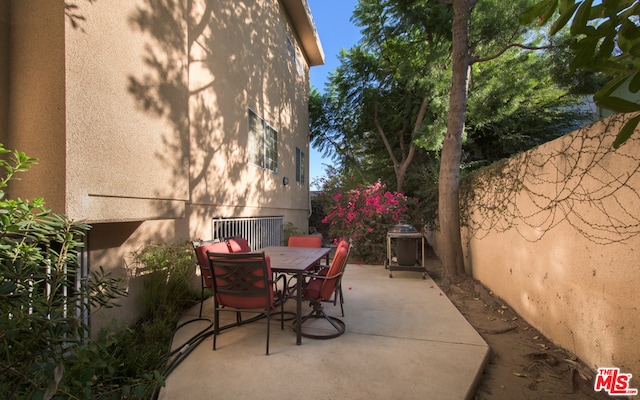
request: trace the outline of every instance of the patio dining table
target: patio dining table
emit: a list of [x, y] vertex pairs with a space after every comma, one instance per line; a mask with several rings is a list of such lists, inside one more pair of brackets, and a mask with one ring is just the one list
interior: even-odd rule
[[[296, 281], [296, 288], [295, 292], [296, 302], [296, 326], [300, 326], [302, 309], [302, 288], [303, 274], [313, 269], [321, 259], [327, 255], [332, 249], [328, 247], [316, 248], [277, 246], [270, 246], [258, 250], [263, 252], [270, 258], [271, 268], [273, 272], [295, 275]], [[296, 344], [301, 345], [301, 329], [297, 330]]]

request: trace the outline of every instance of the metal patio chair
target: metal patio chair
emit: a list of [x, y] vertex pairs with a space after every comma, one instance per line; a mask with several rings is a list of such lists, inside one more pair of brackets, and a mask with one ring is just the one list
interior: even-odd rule
[[213, 290], [213, 282], [211, 278], [209, 263], [206, 252], [209, 251], [221, 253], [228, 252], [228, 246], [226, 242], [221, 242], [217, 240], [209, 240], [205, 241], [191, 241], [196, 257], [196, 264], [200, 271], [201, 281], [201, 298], [199, 316], [202, 319], [203, 304], [205, 300], [204, 293], [206, 289]]
[[[332, 302], [336, 306], [339, 300], [341, 312], [342, 317], [344, 317], [344, 298], [342, 286], [342, 277], [344, 274], [344, 270], [346, 267], [352, 249], [352, 245], [351, 240], [348, 242], [343, 239], [338, 243], [337, 249], [343, 248], [347, 249], [347, 253], [343, 268], [343, 274], [339, 276], [335, 292], [331, 298], [323, 301], [328, 302]], [[329, 266], [324, 266], [316, 273], [321, 276], [326, 276], [329, 270], [330, 264]]]
[[[276, 307], [280, 306], [280, 315], [281, 329], [284, 329], [284, 296], [276, 292], [269, 260], [263, 252], [237, 253], [224, 253], [206, 252], [213, 279], [214, 305], [214, 326], [213, 347], [215, 351], [218, 336], [222, 330], [256, 321], [266, 316], [267, 320], [267, 331], [266, 354], [269, 355], [269, 341], [270, 335], [271, 313]], [[236, 312], [236, 322], [220, 327], [220, 311]], [[242, 320], [242, 312], [259, 314], [254, 317], [246, 320]]]
[[[302, 336], [317, 339], [328, 339], [337, 337], [343, 334], [346, 329], [344, 322], [338, 318], [328, 315], [325, 311], [322, 303], [329, 300], [336, 295], [336, 291], [341, 278], [343, 274], [347, 259], [348, 249], [342, 247], [337, 249], [331, 265], [327, 270], [326, 274], [322, 275], [315, 273], [305, 275], [310, 279], [303, 290], [303, 299], [309, 301], [312, 311], [301, 319], [299, 326], [294, 322], [294, 331], [300, 329]], [[313, 320], [326, 320], [335, 332], [327, 334], [317, 333], [313, 333], [309, 330], [302, 330], [306, 321]]]

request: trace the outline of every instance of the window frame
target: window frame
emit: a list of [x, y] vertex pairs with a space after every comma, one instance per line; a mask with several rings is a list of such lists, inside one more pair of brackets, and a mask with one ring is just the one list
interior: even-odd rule
[[296, 172], [296, 182], [301, 184], [305, 184], [305, 176], [306, 178], [305, 169], [306, 166], [305, 161], [305, 154], [303, 150], [296, 146], [295, 164]]
[[252, 109], [248, 108], [247, 118], [248, 120], [248, 142], [247, 146], [248, 158], [249, 163], [263, 169], [269, 170], [277, 174], [278, 172], [278, 131], [270, 124], [269, 124]]
[[296, 39], [292, 39], [290, 35], [287, 35], [286, 41], [286, 45], [288, 53], [289, 53], [289, 57], [292, 61], [293, 65], [293, 69], [297, 71], [298, 75], [303, 75], [305, 71], [306, 63], [304, 63], [299, 52]]

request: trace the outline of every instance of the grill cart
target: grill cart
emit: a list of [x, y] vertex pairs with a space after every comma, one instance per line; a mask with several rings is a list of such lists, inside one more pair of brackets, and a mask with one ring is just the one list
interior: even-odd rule
[[423, 272], [423, 279], [426, 279], [427, 275], [425, 261], [425, 239], [424, 235], [416, 230], [413, 226], [405, 224], [399, 224], [390, 229], [387, 234], [387, 257], [385, 261], [385, 268], [389, 270], [389, 277], [392, 278], [393, 271], [414, 271]]

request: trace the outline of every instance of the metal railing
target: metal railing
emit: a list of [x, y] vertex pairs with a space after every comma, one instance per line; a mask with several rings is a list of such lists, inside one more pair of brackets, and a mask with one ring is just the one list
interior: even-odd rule
[[212, 238], [222, 240], [234, 237], [242, 237], [247, 239], [252, 250], [256, 250], [268, 246], [279, 246], [283, 244], [283, 236], [284, 216], [276, 217], [259, 217], [237, 218], [220, 218], [212, 220]]

